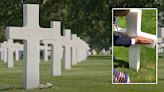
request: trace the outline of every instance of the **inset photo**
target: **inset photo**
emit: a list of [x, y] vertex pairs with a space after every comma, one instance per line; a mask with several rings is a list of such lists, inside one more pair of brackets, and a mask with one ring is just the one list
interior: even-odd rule
[[157, 45], [157, 9], [155, 8], [113, 8], [112, 11], [112, 35], [113, 33], [112, 42], [112, 52], [113, 50], [112, 57], [112, 83], [115, 84], [157, 84], [157, 58], [158, 60], [157, 48], [156, 43]]

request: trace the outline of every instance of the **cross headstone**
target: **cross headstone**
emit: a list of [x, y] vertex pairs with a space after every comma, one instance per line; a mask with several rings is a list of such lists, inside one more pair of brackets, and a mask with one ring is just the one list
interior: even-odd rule
[[88, 45], [81, 39], [79, 38], [81, 37], [77, 37], [77, 40], [78, 44], [77, 42], [78, 46], [76, 53], [77, 51], [77, 62], [79, 63], [87, 58], [88, 52], [89, 48], [88, 50]]
[[0, 48], [0, 59], [3, 60], [4, 60], [3, 57], [3, 48]]
[[23, 7], [23, 27], [7, 27], [6, 30], [6, 34], [7, 38], [12, 39], [19, 39], [24, 40], [24, 58], [23, 75], [23, 87], [26, 89], [36, 88], [38, 87], [40, 82], [39, 81], [39, 62], [40, 56], [39, 52], [40, 40], [46, 39], [50, 39], [54, 38], [55, 34], [55, 32], [51, 29], [53, 28], [41, 28], [39, 25], [39, 5], [35, 4], [24, 4]]
[[[67, 69], [71, 69], [71, 48], [70, 44], [65, 44], [64, 47], [64, 68]], [[64, 37], [63, 35], [64, 39], [65, 37], [65, 42], [62, 43], [66, 43], [66, 39], [68, 41], [69, 40], [70, 42], [71, 38], [71, 30], [67, 29], [66, 28], [63, 32]]]
[[164, 28], [162, 26], [159, 30], [158, 35], [160, 38], [158, 41], [159, 46], [158, 49], [159, 47], [159, 52], [163, 54], [163, 58], [164, 56]]
[[76, 50], [77, 60], [76, 59], [77, 63], [80, 63], [80, 57], [81, 59], [80, 54], [81, 54], [80, 47], [80, 39], [81, 38], [77, 37], [77, 43], [78, 45]]
[[4, 63], [7, 63], [7, 48], [6, 47], [4, 48], [2, 47], [3, 45], [3, 43], [8, 43], [6, 41], [2, 43], [1, 42], [1, 46], [2, 50], [3, 56], [2, 55]]
[[45, 43], [44, 46], [45, 46], [44, 53], [44, 61], [48, 61], [48, 44]]
[[15, 60], [18, 61], [19, 61], [19, 49], [16, 49], [15, 52]]
[[[19, 45], [18, 47], [19, 44], [17, 43], [13, 43], [13, 40], [12, 39], [8, 39], [7, 42], [1, 43], [1, 47], [5, 49], [3, 50], [7, 49], [7, 54], [5, 51], [4, 56], [4, 58], [8, 57], [7, 58], [7, 67], [9, 68], [13, 68], [14, 66], [14, 55], [13, 54], [15, 50], [19, 49]], [[5, 59], [4, 59], [4, 60], [5, 60]]]
[[[144, 45], [152, 48], [155, 46], [157, 37], [154, 35], [142, 32], [141, 29], [141, 24], [142, 10], [136, 9], [130, 9], [130, 11], [126, 17], [127, 27], [127, 34], [132, 37], [140, 36], [153, 40], [153, 43], [148, 45]], [[137, 45], [133, 45], [129, 47], [129, 67], [135, 69], [137, 71], [139, 70], [140, 66], [140, 45], [136, 44]]]
[[[151, 44], [145, 45], [143, 45], [151, 48], [155, 47], [157, 38], [156, 35], [154, 35], [147, 33], [141, 31], [141, 26], [142, 10], [140, 9], [129, 9], [130, 11], [127, 15], [126, 17], [127, 29], [123, 28], [118, 28], [118, 30], [113, 29], [115, 30], [114, 31], [122, 32], [127, 34], [131, 37], [141, 36], [152, 40], [154, 42]], [[139, 70], [140, 66], [140, 45], [138, 44], [134, 44], [136, 45], [131, 45], [129, 48], [129, 67], [136, 70], [137, 71]]]
[[49, 44], [45, 42], [44, 44], [41, 40], [41, 42], [45, 45], [40, 45], [40, 51], [43, 51], [43, 58], [46, 63], [48, 61], [48, 57], [51, 55], [49, 55], [51, 48], [51, 47], [47, 45]]
[[102, 49], [101, 53], [102, 51], [102, 55], [105, 55], [106, 52], [105, 49]]
[[97, 53], [95, 49], [92, 50], [92, 55], [96, 55]]
[[77, 44], [76, 38], [77, 40], [77, 35], [76, 34], [72, 34], [71, 36], [72, 44], [73, 44], [71, 48], [71, 57], [72, 65], [76, 65], [77, 63], [77, 57], [76, 52], [77, 46], [76, 42]]
[[51, 44], [51, 72], [52, 76], [60, 76], [61, 74], [61, 64], [62, 50], [62, 45], [60, 39], [61, 41], [61, 33], [60, 35], [61, 27], [61, 22], [59, 21], [53, 21], [52, 23], [51, 21], [51, 26], [55, 32], [56, 35], [54, 35], [54, 38], [50, 40], [42, 40], [42, 44], [43, 43]]
[[19, 52], [22, 51], [23, 51], [23, 44], [18, 43], [14, 43], [15, 50], [14, 48], [15, 56], [15, 60], [18, 61], [19, 61], [20, 57]]

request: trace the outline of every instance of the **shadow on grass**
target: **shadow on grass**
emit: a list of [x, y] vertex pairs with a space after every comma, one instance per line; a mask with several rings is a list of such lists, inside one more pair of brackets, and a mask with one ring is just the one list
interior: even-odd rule
[[89, 59], [90, 59], [103, 60], [101, 59], [105, 60], [112, 60], [112, 57], [110, 56], [89, 56], [88, 60]]
[[159, 58], [163, 58], [163, 56], [158, 56]]
[[164, 78], [159, 78], [157, 79], [163, 81], [164, 79]]
[[129, 68], [129, 63], [125, 62], [127, 61], [116, 59], [114, 59], [114, 68], [122, 67], [127, 68]]
[[9, 87], [5, 88], [0, 88], [0, 91], [4, 92], [2, 91], [4, 91], [16, 89], [19, 90], [23, 90], [23, 87]]

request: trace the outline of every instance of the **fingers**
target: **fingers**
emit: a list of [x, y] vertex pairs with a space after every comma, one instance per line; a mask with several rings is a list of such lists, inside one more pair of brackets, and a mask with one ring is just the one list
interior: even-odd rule
[[139, 36], [138, 36], [134, 39], [136, 40], [136, 44], [149, 44], [153, 43], [153, 40]]

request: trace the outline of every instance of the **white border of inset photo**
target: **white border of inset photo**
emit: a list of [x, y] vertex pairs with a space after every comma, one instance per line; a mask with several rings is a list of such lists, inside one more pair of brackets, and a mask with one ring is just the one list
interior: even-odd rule
[[[157, 37], [158, 31], [157, 32], [158, 28], [158, 12], [157, 8], [112, 8], [112, 26], [111, 24], [112, 28], [112, 70], [111, 68], [112, 72], [112, 84], [158, 84], [158, 47], [157, 49], [158, 35]], [[113, 47], [114, 49], [113, 45], [114, 47], [113, 40], [113, 11], [116, 10], [129, 10], [130, 9], [135, 9], [148, 10], [156, 10], [156, 33], [157, 41], [155, 45], [157, 46], [155, 46], [156, 52], [156, 82], [152, 83], [136, 83], [138, 82], [134, 83], [113, 83], [113, 74], [114, 64], [113, 66], [114, 62], [113, 64], [114, 60], [113, 61], [114, 57], [113, 59], [114, 55], [114, 51]]]

